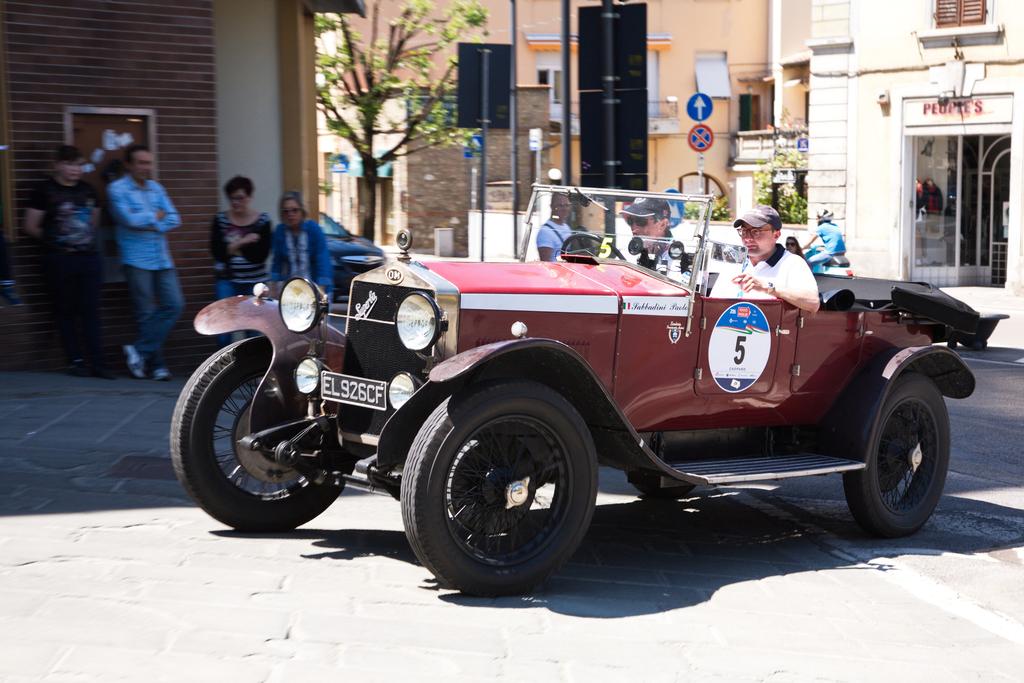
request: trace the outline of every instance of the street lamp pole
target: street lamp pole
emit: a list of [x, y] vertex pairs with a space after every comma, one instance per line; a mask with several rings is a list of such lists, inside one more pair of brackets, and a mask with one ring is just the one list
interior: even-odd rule
[[571, 80], [570, 63], [571, 50], [570, 37], [570, 0], [562, 0], [561, 7], [562, 86], [561, 90], [562, 108], [562, 182], [567, 185], [571, 183], [571, 165], [572, 161], [571, 152], [571, 103], [570, 99], [571, 91], [570, 84]]
[[516, 0], [510, 0], [511, 21], [510, 25], [511, 41], [511, 74], [510, 78], [511, 84], [510, 98], [511, 156], [512, 214], [513, 240], [513, 255], [518, 258], [518, 208], [519, 198], [518, 175], [518, 128], [517, 105], [517, 23]]
[[615, 114], [616, 110], [615, 93], [615, 68], [614, 31], [616, 25], [613, 0], [603, 0], [602, 5], [603, 38], [602, 53], [603, 109], [603, 142], [604, 178], [605, 188], [616, 188], [616, 177], [617, 165], [615, 145]]

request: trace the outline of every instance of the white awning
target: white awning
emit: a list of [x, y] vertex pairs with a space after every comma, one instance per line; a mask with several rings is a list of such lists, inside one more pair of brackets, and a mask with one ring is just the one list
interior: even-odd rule
[[696, 56], [696, 76], [698, 91], [708, 95], [713, 98], [731, 98], [731, 89], [726, 52], [701, 53]]

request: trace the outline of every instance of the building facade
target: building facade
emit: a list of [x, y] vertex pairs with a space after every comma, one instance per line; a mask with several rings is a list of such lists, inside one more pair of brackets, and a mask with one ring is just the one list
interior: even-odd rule
[[[647, 0], [647, 43], [648, 187], [653, 190], [675, 189], [726, 196], [729, 214], [744, 210], [755, 202], [754, 172], [779, 149], [794, 149], [806, 134], [809, 53], [805, 43], [810, 34], [810, 0]], [[534, 118], [537, 102], [521, 108], [520, 129], [520, 195], [524, 203], [532, 180], [546, 180], [548, 169], [561, 167], [562, 73], [561, 0], [516, 0], [517, 80], [520, 88], [546, 88], [547, 107], [540, 160], [527, 150], [527, 130], [538, 125]], [[390, 168], [378, 205], [377, 241], [386, 242], [407, 219], [415, 230], [419, 225], [410, 212], [418, 195], [435, 191], [402, 163]], [[324, 210], [341, 216], [346, 225], [358, 225], [364, 193], [355, 174], [336, 165], [329, 193], [320, 200]], [[600, 0], [570, 1], [570, 98], [572, 145], [572, 177], [562, 182], [578, 182], [580, 163], [577, 24], [579, 8], [600, 6]], [[716, 139], [701, 159], [688, 143], [690, 129], [695, 123], [686, 113], [686, 100], [700, 90], [712, 96], [713, 112], [707, 121]], [[507, 44], [512, 40], [510, 0], [480, 0], [489, 10], [486, 41]], [[488, 182], [501, 183], [510, 181], [510, 161], [494, 148], [489, 156]], [[332, 154], [352, 155], [349, 147], [321, 130], [322, 164], [330, 169]], [[471, 187], [472, 160], [460, 160], [460, 183]], [[466, 226], [461, 198], [452, 204], [453, 225]], [[455, 226], [459, 246], [467, 240]], [[801, 184], [806, 164], [799, 163]]]
[[1003, 287], [1024, 294], [1024, 256], [1022, 236], [1024, 172], [1024, 4], [992, 0], [917, 0], [900, 4], [875, 0], [813, 0], [810, 75], [810, 110], [809, 191], [810, 211], [827, 206], [845, 221], [850, 258], [859, 274], [927, 281], [940, 286], [965, 285]]
[[[225, 204], [220, 189], [227, 178], [240, 173], [255, 179], [255, 206], [276, 216], [277, 199], [283, 189], [301, 189], [314, 198], [318, 187], [313, 66], [313, 12], [322, 10], [347, 11], [363, 4], [352, 0], [183, 0], [173, 3], [144, 0], [111, 3], [98, 0], [0, 0], [0, 213], [23, 306], [4, 309], [0, 317], [0, 369], [45, 369], [63, 365], [41, 273], [39, 247], [19, 230], [32, 186], [51, 172], [54, 149], [62, 143], [76, 144], [89, 160], [86, 177], [102, 190], [104, 173], [130, 143], [149, 144], [156, 155], [157, 174], [182, 216], [183, 225], [168, 236], [186, 301], [186, 310], [167, 341], [166, 352], [172, 369], [190, 370], [213, 349], [213, 340], [196, 335], [191, 324], [196, 311], [213, 299], [213, 274], [209, 238], [212, 215]], [[109, 225], [104, 232], [105, 281], [102, 293], [103, 337], [110, 366], [120, 367], [120, 345], [132, 341], [136, 327]]]
[[[650, 190], [676, 189], [726, 195], [732, 210], [749, 206], [753, 197], [753, 172], [759, 163], [770, 159], [779, 128], [799, 130], [804, 126], [806, 90], [804, 43], [809, 34], [811, 0], [647, 0], [648, 176]], [[562, 117], [561, 17], [559, 0], [518, 0], [517, 24], [519, 82], [550, 85], [551, 121], [556, 129]], [[698, 175], [698, 153], [689, 146], [689, 133], [695, 122], [686, 114], [686, 101], [699, 90], [711, 96], [714, 110], [705, 122], [716, 136], [712, 147], [703, 153], [703, 182]], [[579, 111], [577, 47], [577, 16], [579, 8], [601, 6], [598, 0], [572, 0], [570, 6], [572, 119], [574, 179], [579, 170]], [[508, 1], [485, 0], [491, 11], [490, 34], [495, 43], [510, 41]], [[546, 166], [560, 166], [561, 147], [555, 134]]]

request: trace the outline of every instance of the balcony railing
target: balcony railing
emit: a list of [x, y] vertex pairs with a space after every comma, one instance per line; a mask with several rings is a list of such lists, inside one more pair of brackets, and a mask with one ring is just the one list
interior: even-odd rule
[[733, 137], [731, 150], [732, 164], [755, 164], [771, 160], [777, 151], [797, 150], [797, 139], [807, 136], [807, 127], [793, 127], [792, 128], [743, 131], [735, 133]]
[[[678, 102], [671, 102], [663, 100], [648, 101], [647, 109], [648, 121], [648, 133], [654, 135], [677, 134], [681, 132], [681, 125], [679, 117], [679, 107]], [[576, 136], [580, 135], [579, 112], [579, 103], [573, 100], [570, 121], [572, 135]], [[562, 108], [560, 103], [552, 103], [549, 116], [551, 121], [561, 122]]]

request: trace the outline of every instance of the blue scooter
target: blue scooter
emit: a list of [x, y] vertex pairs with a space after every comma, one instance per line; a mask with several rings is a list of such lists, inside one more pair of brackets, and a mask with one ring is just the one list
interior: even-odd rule
[[[850, 262], [845, 255], [836, 255], [827, 260], [811, 264], [812, 273], [819, 274], [825, 274], [843, 277], [853, 277], [854, 274]], [[813, 256], [824, 251], [824, 247], [816, 245], [810, 248], [804, 252], [804, 258], [808, 260]]]

